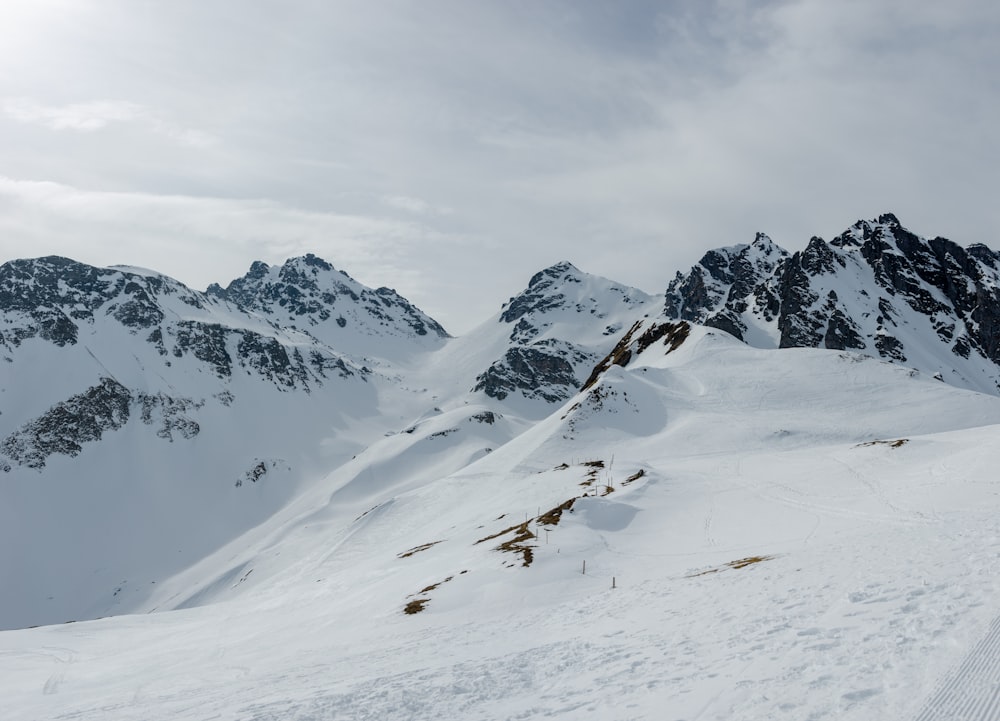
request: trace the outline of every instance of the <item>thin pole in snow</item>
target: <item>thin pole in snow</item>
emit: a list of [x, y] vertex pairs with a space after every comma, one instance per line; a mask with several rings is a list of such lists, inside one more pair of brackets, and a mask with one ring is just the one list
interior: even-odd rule
[[586, 571], [586, 561], [584, 560], [583, 559], [582, 575], [585, 575]]

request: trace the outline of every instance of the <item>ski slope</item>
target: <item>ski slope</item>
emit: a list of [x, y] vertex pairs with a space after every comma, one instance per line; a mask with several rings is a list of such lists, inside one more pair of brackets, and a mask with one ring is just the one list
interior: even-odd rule
[[0, 633], [0, 685], [7, 719], [535, 719], [920, 719], [995, 719], [997, 693], [994, 652], [1000, 555], [1000, 399], [947, 385], [918, 372], [851, 353], [810, 349], [766, 350], [747, 347], [724, 334], [695, 327], [675, 352], [655, 343], [537, 424], [507, 416], [478, 421], [490, 408], [473, 405], [429, 413], [379, 441], [301, 492], [275, 515], [187, 570], [160, 583], [134, 615]]

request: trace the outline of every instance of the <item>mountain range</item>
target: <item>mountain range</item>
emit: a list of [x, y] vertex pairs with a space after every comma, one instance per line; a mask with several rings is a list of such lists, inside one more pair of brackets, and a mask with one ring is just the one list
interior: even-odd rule
[[[0, 266], [0, 626], [16, 719], [99, 715], [103, 718], [528, 718], [661, 718], [666, 698], [673, 718], [949, 718], [951, 697], [974, 698], [995, 665], [979, 647], [991, 639], [999, 549], [993, 468], [1000, 408], [1000, 254], [987, 247], [919, 237], [888, 213], [790, 254], [760, 232], [751, 243], [715, 249], [653, 296], [561, 262], [539, 271], [489, 319], [459, 338], [390, 288], [370, 289], [313, 254], [272, 266], [254, 261], [245, 276], [200, 292], [153, 271], [131, 267], [96, 268], [60, 256], [11, 261]], [[77, 672], [76, 694], [59, 693], [69, 663], [84, 655], [117, 681], [105, 687]], [[522, 628], [504, 641], [484, 627]], [[320, 678], [335, 671], [344, 681], [329, 688]], [[619, 705], [594, 690], [611, 684]], [[231, 649], [240, 662], [213, 663]], [[284, 678], [287, 691], [261, 690]]]

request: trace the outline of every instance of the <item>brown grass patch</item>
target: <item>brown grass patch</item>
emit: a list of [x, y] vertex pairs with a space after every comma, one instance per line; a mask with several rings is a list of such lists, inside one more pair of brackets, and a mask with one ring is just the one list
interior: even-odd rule
[[494, 550], [513, 553], [521, 555], [521, 566], [528, 567], [533, 561], [533, 550], [535, 546], [529, 543], [537, 539], [536, 533], [532, 532], [529, 527], [533, 520], [538, 525], [558, 525], [563, 512], [570, 510], [575, 502], [576, 498], [572, 498], [536, 517], [509, 527], [478, 540], [474, 545], [512, 534], [511, 538], [507, 539], [497, 546]]
[[604, 460], [594, 460], [592, 461], [586, 461], [580, 464], [582, 466], [588, 469], [585, 476], [585, 480], [578, 484], [583, 487], [590, 487], [596, 482], [600, 474], [600, 470], [605, 467]]
[[421, 612], [430, 600], [431, 599], [416, 599], [408, 602], [404, 607], [403, 611], [405, 614], [412, 615]]
[[571, 498], [558, 506], [538, 516], [537, 523], [544, 525], [557, 525], [559, 522], [564, 511], [569, 511], [575, 502], [576, 498]]
[[409, 557], [415, 554], [428, 549], [442, 542], [444, 542], [441, 540], [434, 542], [423, 544], [396, 555], [400, 559]]
[[773, 559], [774, 555], [767, 555], [763, 556], [753, 556], [729, 562], [725, 565], [730, 568], [737, 569], [745, 568], [750, 565]]
[[474, 545], [498, 538], [513, 532], [513, 537], [497, 546], [494, 550], [517, 553], [522, 554], [522, 566], [529, 567], [533, 560], [533, 546], [527, 545], [527, 541], [533, 540], [537, 537], [528, 529], [531, 520], [512, 526], [478, 540]]
[[[449, 576], [444, 580], [434, 584], [428, 586], [417, 593], [424, 594], [434, 590], [441, 585], [450, 581], [453, 579], [453, 576]], [[412, 595], [417, 595], [416, 593]]]
[[[407, 602], [403, 609], [404, 613], [410, 615], [418, 613], [422, 611], [426, 605], [432, 599], [428, 598], [417, 598]], [[426, 586], [418, 592], [414, 594], [410, 594], [407, 598], [419, 595], [427, 594], [436, 589], [443, 584], [452, 580], [455, 576], [449, 576], [442, 581]], [[463, 571], [460, 573], [465, 573], [468, 571]]]
[[720, 566], [703, 571], [687, 575], [686, 578], [691, 578], [714, 574], [727, 569], [741, 569], [751, 565], [776, 558], [778, 556], [772, 555], [752, 556], [728, 562]]
[[517, 533], [513, 538], [500, 544], [495, 550], [521, 554], [523, 567], [529, 567], [533, 560], [533, 547], [526, 542], [536, 539], [536, 535], [528, 529], [530, 521], [524, 523], [517, 527]]

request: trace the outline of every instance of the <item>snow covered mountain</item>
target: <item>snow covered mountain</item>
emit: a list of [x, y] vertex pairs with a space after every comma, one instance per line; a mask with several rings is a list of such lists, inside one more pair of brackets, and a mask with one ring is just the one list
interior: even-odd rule
[[[153, 272], [130, 268], [96, 268], [62, 258], [15, 261], [0, 266], [0, 346], [5, 358], [0, 426], [0, 466], [5, 472], [9, 498], [0, 511], [0, 542], [10, 549], [21, 543], [31, 550], [0, 558], [2, 627], [31, 625], [131, 611], [164, 581], [278, 512], [315, 477], [362, 455], [350, 468], [369, 476], [378, 471], [383, 486], [409, 485], [448, 473], [509, 441], [558, 402], [572, 395], [633, 314], [660, 305], [641, 292], [581, 272], [565, 262], [541, 272], [490, 321], [463, 339], [451, 339], [440, 325], [388, 288], [369, 289], [314, 255], [306, 255], [274, 268], [255, 262], [244, 277], [201, 293]], [[76, 554], [52, 556], [49, 539], [75, 539]], [[88, 508], [85, 514], [65, 513], [69, 508]], [[95, 529], [119, 528], [114, 535]]]
[[[378, 415], [380, 403], [403, 405], [416, 394], [382, 369], [408, 345], [414, 357], [432, 349], [447, 336], [439, 326], [392, 291], [367, 289], [312, 256], [289, 260], [279, 271], [256, 263], [248, 277], [234, 282], [228, 291], [196, 292], [160, 274], [131, 268], [95, 268], [60, 257], [15, 261], [0, 266], [0, 336], [2, 403], [0, 418], [0, 467], [4, 472], [4, 501], [0, 506], [0, 542], [11, 551], [0, 558], [2, 626], [38, 624], [127, 610], [126, 590], [141, 597], [155, 581], [182, 569], [276, 512], [313, 476], [347, 460], [385, 433], [389, 420]], [[52, 554], [57, 541], [73, 547], [73, 554]]]
[[280, 326], [300, 327], [330, 347], [349, 349], [354, 354], [388, 357], [407, 354], [413, 347], [436, 348], [449, 336], [439, 324], [389, 288], [369, 289], [313, 254], [291, 259], [279, 267], [270, 267], [260, 261], [254, 262], [246, 275], [233, 281], [224, 289], [215, 283], [208, 288], [208, 294], [231, 302], [241, 308], [258, 314]]
[[1000, 493], [1000, 415], [992, 313], [999, 286], [994, 251], [918, 238], [886, 215], [791, 255], [760, 234], [752, 244], [713, 251], [656, 297], [560, 263], [539, 272], [489, 320], [457, 339], [392, 291], [367, 289], [312, 255], [272, 268], [256, 262], [245, 277], [201, 294], [147, 270], [92, 268], [63, 259], [20, 260], [0, 267], [0, 452], [0, 626], [79, 621], [0, 633], [0, 682], [7, 718], [225, 718], [261, 721], [293, 718], [912, 719], [996, 718]]
[[[439, 355], [438, 364], [451, 369], [452, 385], [441, 393], [465, 400], [464, 393], [470, 390], [478, 401], [515, 409], [526, 416], [539, 418], [551, 413], [553, 407], [575, 394], [595, 364], [614, 344], [622, 332], [638, 317], [658, 312], [662, 299], [607, 279], [581, 271], [564, 260], [533, 275], [525, 289], [508, 300], [497, 314], [466, 335], [453, 341]], [[435, 368], [430, 372], [438, 377], [446, 376]]]
[[980, 243], [963, 248], [944, 238], [924, 239], [904, 228], [893, 214], [885, 214], [872, 221], [860, 220], [830, 242], [814, 236], [803, 251], [790, 254], [759, 233], [752, 244], [712, 250], [686, 274], [678, 273], [666, 291], [665, 315], [722, 329], [758, 348], [812, 347], [853, 350], [909, 365], [959, 386], [996, 394], [1000, 385], [1000, 255]]

